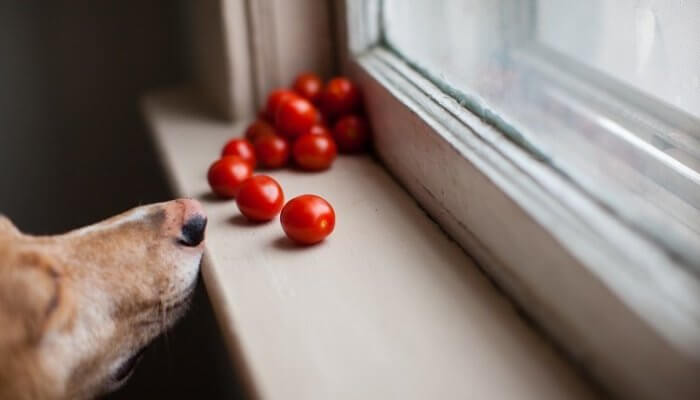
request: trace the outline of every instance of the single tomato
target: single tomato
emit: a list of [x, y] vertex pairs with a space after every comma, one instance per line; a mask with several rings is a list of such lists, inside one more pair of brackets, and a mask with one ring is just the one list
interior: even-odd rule
[[276, 116], [279, 110], [280, 106], [289, 100], [295, 98], [299, 97], [296, 93], [290, 90], [286, 89], [278, 89], [272, 91], [269, 95], [267, 99], [265, 112], [268, 120], [274, 123], [276, 120]]
[[210, 167], [207, 175], [208, 181], [214, 193], [223, 198], [232, 198], [237, 195], [241, 185], [244, 181], [252, 176], [253, 170], [252, 166], [248, 162], [237, 156], [225, 156], [214, 162]]
[[333, 136], [340, 151], [344, 153], [352, 153], [361, 151], [365, 149], [370, 139], [368, 124], [364, 118], [356, 115], [349, 115], [338, 120], [333, 129]]
[[276, 131], [274, 127], [269, 123], [263, 120], [257, 120], [248, 126], [245, 132], [245, 138], [249, 140], [251, 143], [255, 143], [257, 139], [263, 136], [270, 135], [276, 135]]
[[282, 134], [291, 139], [292, 139], [308, 131], [312, 126], [318, 122], [318, 110], [307, 100], [297, 96], [286, 101], [279, 106], [276, 117], [276, 126]]
[[263, 167], [269, 169], [281, 168], [287, 165], [290, 155], [290, 146], [287, 140], [276, 135], [260, 137], [254, 144], [256, 158], [259, 164]]
[[284, 203], [284, 196], [281, 186], [272, 178], [266, 175], [255, 175], [246, 180], [241, 186], [238, 194], [236, 200], [237, 205], [242, 214], [249, 219], [255, 221], [268, 221], [274, 218], [280, 211]]
[[254, 170], [256, 164], [256, 160], [255, 151], [253, 146], [248, 140], [240, 138], [234, 138], [226, 143], [226, 144], [222, 150], [222, 157], [229, 155], [237, 156], [248, 162]]
[[321, 109], [324, 113], [324, 117], [331, 121], [348, 114], [359, 111], [361, 103], [361, 98], [359, 88], [348, 79], [344, 77], [338, 77], [330, 80], [325, 86], [321, 95], [320, 104]]
[[289, 238], [298, 243], [305, 244], [312, 244], [320, 242], [333, 232], [335, 224], [335, 213], [332, 207], [327, 201], [320, 197], [315, 195], [306, 194], [294, 198], [287, 203], [282, 210], [280, 220], [284, 231]]
[[302, 169], [310, 171], [319, 171], [329, 168], [335, 159], [337, 154], [337, 147], [332, 137], [326, 134], [315, 134], [307, 133], [297, 138], [294, 144], [292, 153], [296, 164]]
[[303, 73], [297, 77], [293, 85], [293, 90], [298, 94], [315, 104], [320, 99], [320, 95], [323, 88], [323, 82], [318, 75], [311, 73]]

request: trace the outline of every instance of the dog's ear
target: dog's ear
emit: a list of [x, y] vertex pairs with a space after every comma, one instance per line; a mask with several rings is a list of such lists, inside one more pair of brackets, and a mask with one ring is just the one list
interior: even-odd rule
[[18, 229], [16, 227], [5, 215], [1, 214], [0, 215], [0, 234], [2, 234], [19, 235], [20, 233]]
[[34, 252], [24, 251], [17, 254], [10, 255], [9, 259], [3, 260], [4, 265], [0, 265], [0, 322], [3, 332], [0, 336], [0, 346], [23, 343], [27, 345], [37, 344], [46, 333], [55, 330], [63, 329], [72, 321], [73, 305], [71, 297], [64, 278], [60, 272], [47, 256]]

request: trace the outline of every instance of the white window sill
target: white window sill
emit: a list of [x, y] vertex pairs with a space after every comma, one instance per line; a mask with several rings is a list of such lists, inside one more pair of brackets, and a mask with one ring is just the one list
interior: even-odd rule
[[206, 181], [206, 171], [227, 139], [242, 132], [246, 123], [229, 124], [209, 117], [185, 89], [152, 95], [144, 100], [144, 110], [176, 195], [200, 199], [208, 213], [207, 254], [201, 271], [222, 330], [234, 358], [240, 362], [253, 391], [261, 398], [277, 399], [410, 398], [573, 399], [592, 397], [591, 389], [554, 350], [527, 325], [456, 244], [450, 240], [383, 169], [368, 157], [341, 157], [326, 173], [308, 174], [287, 170], [269, 172], [282, 184], [287, 199], [303, 193], [316, 193], [330, 200], [337, 212], [336, 232], [322, 245], [301, 249], [288, 245], [278, 221], [252, 227], [240, 216], [234, 202], [213, 200]]

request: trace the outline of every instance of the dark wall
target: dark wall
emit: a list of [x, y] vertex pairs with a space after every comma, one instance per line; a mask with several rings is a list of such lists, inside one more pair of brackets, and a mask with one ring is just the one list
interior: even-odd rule
[[48, 1], [0, 0], [0, 212], [9, 216], [23, 230], [35, 233], [54, 233], [93, 222], [136, 205], [170, 198], [138, 110], [138, 97], [149, 89], [170, 85], [184, 80], [177, 3], [171, 0], [135, 1], [111, 0]]
[[[171, 0], [91, 0], [63, 1], [0, 0], [0, 212], [10, 217], [23, 231], [33, 233], [56, 233], [97, 221], [136, 205], [169, 199], [170, 195], [138, 109], [139, 97], [147, 90], [176, 84], [186, 80], [184, 62], [185, 41], [180, 31], [178, 2]], [[156, 341], [128, 385], [110, 397], [114, 399], [165, 398], [238, 398], [242, 396], [214, 319], [204, 288], [200, 285], [192, 308], [183, 321], [166, 337]]]

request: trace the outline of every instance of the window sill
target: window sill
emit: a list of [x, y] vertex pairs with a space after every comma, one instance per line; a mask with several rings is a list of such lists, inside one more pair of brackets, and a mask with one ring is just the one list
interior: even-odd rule
[[697, 398], [698, 335], [697, 314], [698, 281], [694, 275], [656, 245], [626, 225], [564, 177], [510, 140], [501, 132], [446, 94], [397, 57], [382, 47], [369, 47], [347, 65], [348, 73], [362, 86], [375, 136], [375, 149], [385, 164], [424, 207], [480, 264], [567, 353], [609, 391], [622, 398], [667, 399], [670, 390], [676, 398]]
[[287, 198], [309, 192], [321, 194], [333, 204], [337, 214], [336, 231], [324, 244], [300, 250], [288, 244], [277, 221], [252, 227], [245, 222], [232, 202], [212, 200], [204, 173], [226, 140], [243, 130], [245, 123], [231, 124], [208, 117], [184, 88], [146, 97], [143, 107], [175, 194], [201, 199], [209, 217], [207, 252], [201, 272], [232, 355], [242, 365], [253, 390], [260, 398], [449, 398], [468, 394], [473, 398], [568, 399], [591, 397], [590, 389], [563, 359], [519, 317], [507, 300], [497, 291], [456, 244], [450, 240], [383, 169], [368, 157], [341, 157], [330, 171], [313, 175], [287, 170], [270, 173], [282, 184]]

